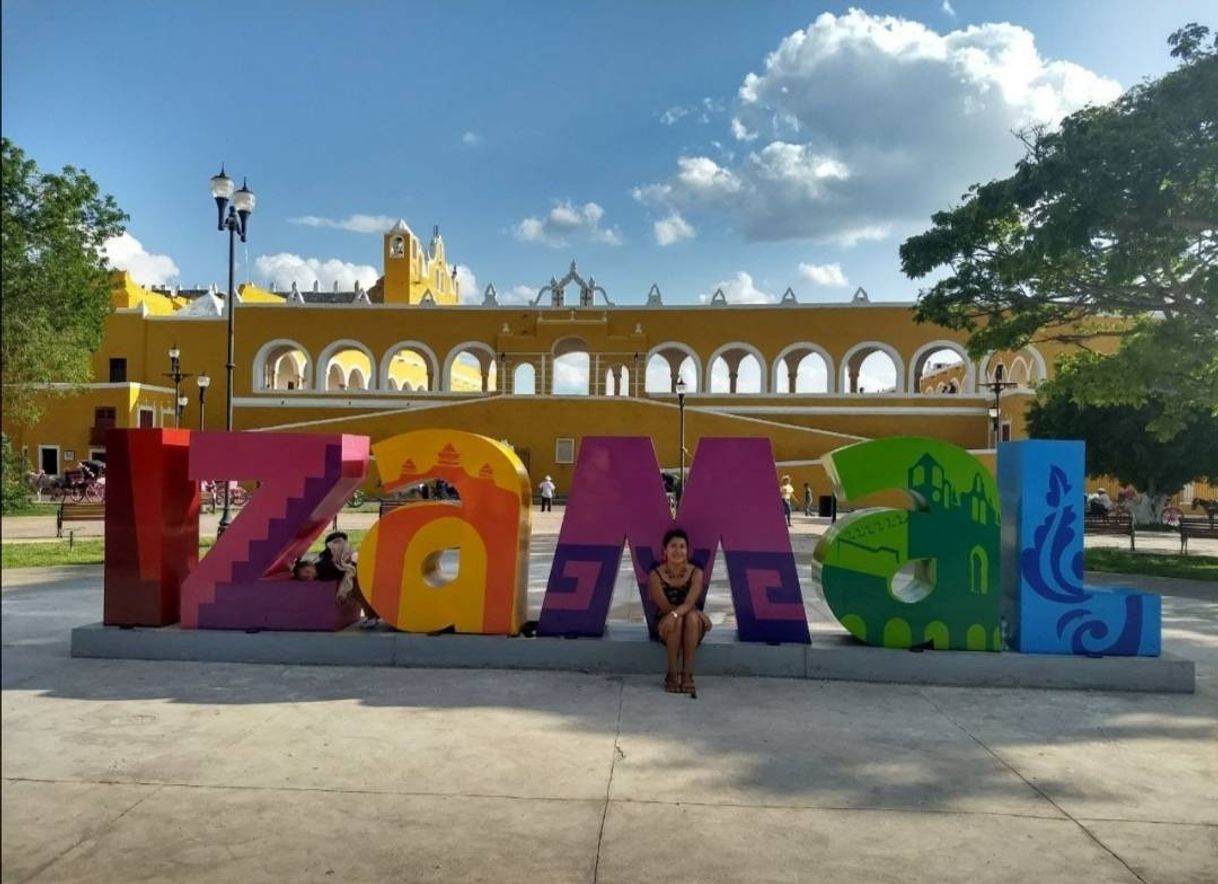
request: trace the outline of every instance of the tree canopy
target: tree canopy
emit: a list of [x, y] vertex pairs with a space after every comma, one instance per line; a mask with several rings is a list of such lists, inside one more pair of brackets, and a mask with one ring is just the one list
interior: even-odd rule
[[3, 408], [6, 422], [26, 424], [37, 419], [44, 393], [28, 385], [52, 382], [83, 383], [91, 380], [91, 354], [101, 343], [104, 318], [109, 310], [110, 271], [101, 249], [106, 240], [121, 233], [126, 218], [110, 195], [102, 195], [96, 183], [83, 171], [67, 166], [58, 174], [44, 172], [6, 137], [2, 142], [2, 254], [3, 266], [2, 341]]
[[1086, 470], [1089, 475], [1109, 475], [1152, 496], [1173, 493], [1193, 479], [1218, 480], [1218, 418], [1209, 409], [1195, 408], [1182, 415], [1183, 430], [1173, 439], [1165, 443], [1145, 431], [1146, 426], [1157, 419], [1165, 406], [1160, 400], [1152, 399], [1139, 406], [1118, 405], [1094, 406], [1077, 404], [1065, 391], [1059, 389], [1041, 397], [1032, 407], [1028, 416], [1031, 435], [1037, 438], [1083, 439], [1086, 444]]
[[[1204, 26], [1191, 24], [1168, 39], [1181, 66], [1158, 79], [1135, 86], [1110, 105], [1085, 108], [1065, 118], [1057, 129], [1041, 127], [1020, 134], [1028, 151], [1011, 177], [971, 187], [958, 207], [932, 215], [932, 228], [905, 241], [900, 250], [903, 271], [913, 279], [944, 271], [948, 274], [921, 293], [915, 317], [970, 332], [969, 349], [973, 356], [1047, 339], [1075, 343], [1084, 349], [1059, 366], [1057, 387], [1083, 403], [1137, 405], [1156, 402], [1148, 428], [1164, 440], [1183, 432], [1196, 408], [1218, 411], [1218, 42]], [[1113, 355], [1098, 340], [1115, 336], [1121, 343]]]

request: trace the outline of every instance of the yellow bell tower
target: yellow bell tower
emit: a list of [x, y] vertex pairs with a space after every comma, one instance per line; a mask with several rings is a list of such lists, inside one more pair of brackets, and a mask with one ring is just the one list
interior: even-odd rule
[[419, 276], [419, 263], [421, 259], [419, 241], [405, 221], [400, 219], [384, 236], [383, 264], [384, 269], [383, 296], [384, 303], [412, 303], [411, 294], [411, 282]]

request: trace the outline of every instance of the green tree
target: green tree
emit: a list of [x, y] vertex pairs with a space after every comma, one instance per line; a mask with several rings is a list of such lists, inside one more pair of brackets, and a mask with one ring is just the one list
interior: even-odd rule
[[0, 353], [2, 357], [3, 409], [6, 423], [28, 424], [38, 419], [46, 390], [31, 386], [51, 382], [83, 383], [91, 380], [91, 354], [101, 343], [104, 319], [110, 308], [110, 271], [101, 249], [106, 240], [121, 233], [126, 219], [111, 196], [101, 194], [96, 183], [83, 171], [67, 166], [58, 174], [44, 172], [6, 137], [2, 142], [2, 231], [3, 289]]
[[1157, 523], [1166, 500], [1188, 482], [1197, 479], [1218, 480], [1218, 417], [1208, 409], [1195, 408], [1181, 415], [1182, 429], [1171, 441], [1162, 441], [1146, 428], [1160, 418], [1166, 406], [1161, 400], [1153, 398], [1138, 406], [1121, 405], [1095, 406], [1079, 404], [1067, 390], [1051, 385], [1029, 411], [1029, 431], [1034, 438], [1082, 439], [1086, 444], [1086, 470], [1089, 475], [1108, 475], [1125, 484], [1131, 484], [1145, 495], [1134, 515], [1141, 523]]
[[[971, 187], [961, 206], [934, 214], [932, 228], [905, 241], [900, 250], [903, 271], [912, 279], [946, 271], [946, 275], [920, 294], [915, 317], [970, 332], [969, 349], [975, 357], [994, 349], [1012, 349], [1043, 339], [1080, 344], [1083, 349], [1059, 366], [1060, 387], [1080, 401], [1097, 405], [1158, 403], [1149, 428], [1164, 440], [1183, 432], [1196, 408], [1218, 410], [1218, 44], [1207, 28], [1192, 23], [1168, 39], [1181, 66], [1158, 79], [1135, 86], [1110, 105], [1084, 109], [1064, 119], [1057, 129], [1037, 128], [1020, 134], [1028, 151], [1011, 177]], [[1118, 337], [1117, 352], [1105, 356], [1097, 339]]]
[[30, 489], [25, 482], [25, 473], [28, 467], [18, 454], [12, 450], [8, 436], [0, 434], [0, 513], [7, 514], [24, 510], [29, 508]]

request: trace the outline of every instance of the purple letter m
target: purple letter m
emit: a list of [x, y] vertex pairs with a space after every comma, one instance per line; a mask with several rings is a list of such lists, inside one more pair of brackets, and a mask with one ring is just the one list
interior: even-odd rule
[[663, 533], [674, 525], [685, 529], [691, 539], [691, 558], [702, 566], [708, 583], [718, 546], [723, 545], [740, 641], [810, 643], [807, 618], [777, 486], [771, 444], [765, 438], [704, 438], [699, 443], [676, 521], [672, 519], [652, 441], [647, 437], [587, 437], [583, 438], [537, 629], [543, 635], [603, 636], [625, 541], [630, 543], [634, 569], [649, 629], [655, 631], [655, 612], [646, 591], [649, 570], [660, 559]]

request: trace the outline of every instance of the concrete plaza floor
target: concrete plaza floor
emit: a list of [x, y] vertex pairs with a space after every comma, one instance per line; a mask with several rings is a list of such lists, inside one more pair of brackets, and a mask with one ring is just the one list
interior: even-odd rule
[[[1197, 694], [1161, 695], [916, 687], [769, 679], [699, 678], [699, 699], [664, 694], [656, 678], [529, 672], [325, 668], [69, 659], [68, 630], [101, 617], [100, 566], [6, 571], [2, 576], [2, 880], [8, 882], [266, 881], [741, 882], [1214, 882], [1218, 871], [1218, 585], [1089, 574], [1093, 581], [1142, 585], [1164, 593], [1165, 649], [1198, 662]], [[534, 542], [530, 605], [538, 605], [555, 536], [543, 523]], [[802, 575], [815, 537], [808, 529], [793, 535]], [[633, 588], [620, 583], [614, 616], [631, 617]], [[809, 615], [823, 619], [823, 600], [812, 597]]]

